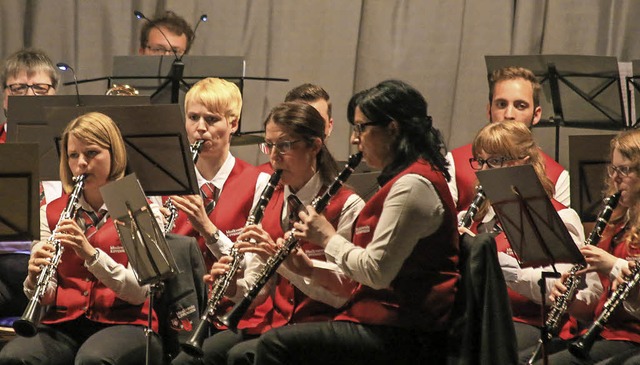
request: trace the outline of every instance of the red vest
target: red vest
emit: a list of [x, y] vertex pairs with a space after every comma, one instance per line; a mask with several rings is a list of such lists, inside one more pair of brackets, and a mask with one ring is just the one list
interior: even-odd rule
[[5, 129], [6, 127], [6, 122], [0, 126], [0, 143], [4, 143], [6, 142], [7, 134]]
[[[456, 207], [458, 212], [466, 210], [472, 201], [475, 195], [474, 189], [477, 178], [474, 170], [470, 167], [469, 159], [473, 157], [472, 150], [472, 144], [467, 144], [451, 151], [455, 167], [455, 177], [458, 194], [458, 201]], [[540, 151], [544, 159], [545, 163], [546, 174], [555, 186], [560, 174], [564, 171], [563, 167], [544, 152]]]
[[[241, 160], [236, 158], [234, 166], [229, 176], [225, 182], [215, 207], [209, 215], [210, 220], [228, 237], [233, 241], [237, 238], [245, 224], [252, 207], [255, 191], [256, 182], [260, 173], [255, 167]], [[205, 244], [205, 240], [192, 226], [183, 212], [179, 212], [173, 232], [179, 234], [195, 237], [198, 241], [200, 248], [204, 255], [206, 268], [210, 268], [213, 263], [217, 261]]]
[[[326, 321], [332, 319], [338, 312], [336, 308], [321, 302], [310, 299], [286, 279], [278, 274], [275, 292], [270, 296], [273, 306], [269, 312], [260, 316], [257, 312], [247, 321], [254, 324], [251, 333], [263, 333], [272, 328], [277, 328], [293, 323]], [[281, 215], [284, 203], [284, 189], [279, 186], [274, 193], [270, 202], [266, 207], [262, 226], [274, 240], [279, 237], [283, 237], [285, 233], [281, 226]], [[332, 198], [324, 211], [325, 216], [333, 226], [337, 228], [342, 210], [348, 198], [355, 193], [345, 188], [341, 188]], [[324, 249], [320, 246], [302, 240], [299, 245], [311, 259], [325, 261]]]
[[[60, 323], [75, 319], [83, 315], [92, 321], [109, 324], [123, 324], [146, 325], [149, 311], [149, 300], [140, 305], [133, 305], [117, 297], [114, 291], [107, 287], [84, 267], [84, 260], [77, 256], [72, 249], [66, 249], [63, 254], [57, 270], [57, 278], [58, 284], [55, 302], [55, 308], [50, 308], [43, 319], [43, 323]], [[99, 248], [120, 264], [128, 266], [128, 258], [121, 244], [112, 219], [108, 218], [95, 234], [90, 237], [89, 241], [95, 248]], [[52, 232], [55, 228], [60, 216], [68, 201], [68, 195], [64, 194], [61, 198], [55, 200], [47, 205], [46, 210], [48, 224]], [[153, 330], [158, 331], [158, 321], [154, 312], [153, 317]]]
[[270, 162], [267, 162], [258, 166], [257, 165], [257, 169], [262, 172], [268, 173], [269, 174], [273, 174], [274, 172], [272, 165], [271, 166]]
[[456, 291], [456, 286], [460, 276], [458, 270], [458, 243], [459, 237], [456, 225], [455, 208], [445, 179], [442, 173], [433, 170], [429, 164], [421, 160], [414, 163], [387, 183], [368, 201], [358, 217], [355, 226], [353, 243], [361, 247], [366, 247], [371, 240], [383, 208], [384, 202], [393, 184], [401, 177], [407, 174], [417, 174], [431, 181], [445, 208], [442, 225], [431, 235], [420, 239], [416, 244], [411, 254], [405, 261], [389, 288], [377, 290], [361, 284], [355, 290], [349, 305], [336, 319], [368, 324], [393, 326], [418, 329], [424, 331], [438, 331], [446, 329]]
[[[605, 339], [610, 340], [617, 340], [632, 341], [640, 344], [640, 320], [626, 312], [622, 304], [613, 312], [600, 335]], [[627, 242], [621, 242], [612, 248], [612, 238], [616, 233], [605, 235], [606, 238], [601, 241], [597, 246], [618, 257], [627, 260], [635, 260], [640, 254], [640, 248], [634, 249], [630, 248]], [[596, 308], [594, 318], [596, 318], [602, 313], [604, 304], [610, 296], [610, 281], [608, 276], [599, 275], [604, 291]], [[614, 232], [618, 232], [623, 228], [623, 224], [613, 227]]]

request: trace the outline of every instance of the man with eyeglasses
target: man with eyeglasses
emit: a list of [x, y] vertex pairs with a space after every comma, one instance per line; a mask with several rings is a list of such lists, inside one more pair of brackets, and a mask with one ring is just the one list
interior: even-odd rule
[[194, 38], [194, 33], [188, 22], [172, 11], [166, 11], [163, 15], [145, 23], [141, 30], [140, 37], [140, 47], [138, 51], [139, 55], [176, 55], [179, 57], [189, 52]]
[[[3, 89], [3, 110], [6, 117], [8, 110], [8, 102], [9, 96], [32, 96], [55, 95], [59, 80], [59, 76], [56, 68], [50, 59], [43, 51], [34, 49], [24, 49], [14, 53], [5, 60], [0, 79]], [[31, 242], [0, 242], [0, 317], [21, 315], [26, 307], [27, 299], [23, 292], [23, 282], [27, 275], [28, 262]], [[60, 181], [48, 181], [41, 184], [41, 206], [47, 201], [51, 201], [59, 197], [62, 191]], [[5, 143], [7, 135], [7, 122], [0, 127], [0, 143]]]
[[[539, 102], [540, 94], [540, 85], [536, 77], [530, 70], [519, 67], [507, 67], [493, 71], [489, 79], [489, 102], [487, 106], [487, 115], [490, 122], [499, 122], [511, 120], [521, 122], [530, 128], [539, 122], [542, 114], [542, 110]], [[471, 143], [452, 150], [447, 156], [449, 163], [449, 172], [452, 177], [449, 186], [452, 195], [458, 212], [466, 210], [474, 197], [474, 184], [477, 180], [475, 172], [470, 163], [472, 156]], [[545, 163], [547, 175], [555, 185], [554, 199], [568, 207], [570, 203], [570, 183], [568, 171], [552, 158], [541, 151]]]

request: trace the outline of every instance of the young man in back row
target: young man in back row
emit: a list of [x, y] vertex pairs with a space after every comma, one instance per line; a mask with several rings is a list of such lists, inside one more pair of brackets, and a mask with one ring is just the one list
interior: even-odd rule
[[[490, 122], [500, 122], [510, 120], [521, 122], [530, 128], [539, 122], [542, 114], [542, 110], [539, 102], [541, 87], [533, 72], [525, 68], [519, 67], [508, 67], [493, 71], [489, 79], [490, 94], [486, 112]], [[474, 170], [470, 167], [469, 159], [473, 157], [471, 143], [452, 150], [447, 156], [449, 163], [449, 172], [452, 178], [449, 185], [458, 212], [466, 210], [474, 197], [474, 184], [477, 179]], [[568, 207], [570, 203], [570, 185], [568, 171], [548, 155], [542, 152], [545, 161], [547, 175], [555, 185], [554, 199]]]

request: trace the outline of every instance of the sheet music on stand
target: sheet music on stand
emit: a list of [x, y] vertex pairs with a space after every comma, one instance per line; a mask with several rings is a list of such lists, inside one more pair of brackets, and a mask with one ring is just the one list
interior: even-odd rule
[[111, 216], [112, 216], [122, 244], [140, 285], [154, 284], [173, 276], [179, 271], [176, 262], [164, 237], [163, 232], [155, 218], [148, 204], [145, 196], [135, 174], [130, 174], [119, 180], [103, 186], [100, 190]]
[[38, 145], [33, 143], [6, 143], [0, 145], [0, 203], [0, 241], [30, 241], [39, 239], [40, 235], [39, 212], [39, 180]]
[[551, 202], [535, 172], [532, 165], [525, 165], [477, 171], [476, 174], [485, 193], [490, 201], [513, 250], [517, 255], [519, 263], [522, 267], [543, 266], [552, 265], [556, 263], [586, 264], [585, 259], [571, 237], [566, 227]]

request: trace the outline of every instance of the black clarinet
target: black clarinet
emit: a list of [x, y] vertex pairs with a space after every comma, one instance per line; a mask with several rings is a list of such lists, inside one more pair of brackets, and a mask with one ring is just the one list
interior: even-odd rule
[[482, 204], [486, 198], [481, 186], [478, 186], [477, 193], [464, 216], [457, 226], [460, 227], [469, 228], [473, 222], [474, 217]]
[[[297, 229], [293, 228], [283, 246], [272, 256], [267, 261], [257, 280], [238, 303], [225, 315], [219, 318], [219, 321], [233, 331], [237, 331], [237, 327], [239, 322], [262, 289], [295, 247], [299, 240], [293, 236]], [[323, 195], [312, 203], [315, 210], [319, 213], [325, 209], [331, 199], [343, 185], [360, 162], [363, 154], [359, 152], [350, 156], [347, 164], [342, 172], [336, 177], [334, 181]]]
[[[232, 248], [231, 254], [233, 261], [229, 270], [223, 275], [217, 278], [213, 285], [209, 298], [207, 302], [207, 306], [201, 317], [201, 320], [189, 340], [181, 345], [182, 350], [189, 355], [200, 359], [204, 354], [202, 348], [203, 341], [207, 333], [209, 321], [215, 314], [218, 309], [220, 303], [237, 272], [240, 268], [245, 255], [239, 252], [236, 248]], [[264, 215], [264, 210], [269, 202], [281, 177], [282, 170], [276, 170], [272, 175], [267, 185], [262, 192], [259, 200], [252, 210], [244, 227], [251, 225], [260, 223]]]
[[[557, 298], [550, 310], [544, 325], [546, 326], [547, 341], [549, 340], [559, 332], [561, 320], [566, 312], [571, 301], [578, 290], [579, 285], [582, 283], [582, 277], [577, 275], [578, 272], [586, 267], [582, 264], [576, 264], [569, 270], [569, 274], [563, 284], [568, 290]], [[611, 216], [619, 201], [621, 193], [617, 192], [604, 199], [604, 205], [597, 217], [596, 222], [588, 237], [585, 241], [584, 245], [596, 245], [598, 244]], [[540, 339], [528, 363], [532, 364], [538, 355], [542, 347], [542, 339]]]
[[53, 256], [49, 261], [49, 264], [42, 267], [35, 286], [33, 295], [29, 301], [21, 318], [17, 320], [13, 323], [13, 327], [16, 334], [23, 337], [34, 337], [37, 333], [37, 327], [43, 315], [41, 302], [51, 281], [57, 273], [57, 269], [64, 251], [64, 247], [59, 240], [55, 236], [58, 232], [62, 220], [69, 219], [75, 219], [80, 206], [79, 200], [83, 192], [86, 175], [82, 174], [73, 178], [74, 185], [73, 190], [70, 195], [66, 206], [62, 213], [56, 226], [46, 241], [53, 245], [55, 250]]
[[589, 328], [585, 334], [569, 345], [569, 349], [570, 353], [579, 358], [588, 360], [590, 351], [595, 341], [598, 337], [614, 312], [627, 298], [640, 280], [640, 262], [636, 260], [634, 268], [631, 270], [631, 274], [626, 277], [624, 282], [618, 286], [605, 303], [602, 312]]

